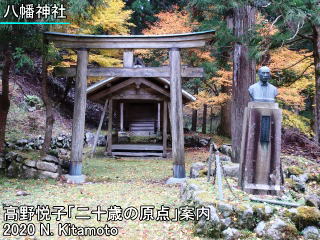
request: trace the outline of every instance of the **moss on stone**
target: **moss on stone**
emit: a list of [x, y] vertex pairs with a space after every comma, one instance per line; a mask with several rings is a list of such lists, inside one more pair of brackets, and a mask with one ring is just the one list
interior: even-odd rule
[[207, 171], [208, 173], [207, 169], [203, 169], [199, 171], [199, 177], [203, 177], [207, 176]]
[[314, 207], [302, 206], [297, 208], [297, 213], [295, 213], [287, 214], [290, 219], [295, 223], [299, 230], [301, 230], [306, 227], [309, 226], [320, 226], [320, 211], [316, 208]]
[[247, 229], [242, 229], [244, 230], [240, 230], [240, 239], [248, 239], [246, 240], [251, 239], [257, 239], [256, 236], [256, 234], [251, 231]]
[[294, 185], [294, 181], [290, 178], [285, 178], [285, 183], [289, 185], [289, 186], [293, 186]]
[[237, 212], [244, 212], [248, 207], [248, 206], [241, 204], [239, 205], [237, 205], [235, 209], [236, 209]]
[[9, 167], [6, 171], [7, 171], [7, 176], [12, 177], [20, 177], [22, 165], [21, 163], [14, 161], [12, 161]]
[[304, 173], [304, 171], [300, 168], [296, 166], [291, 166], [287, 168], [287, 171], [289, 176], [291, 175], [295, 175], [297, 176]]
[[289, 209], [285, 209], [284, 213], [283, 211], [283, 216], [290, 219], [294, 219], [293, 218], [295, 214], [296, 213], [293, 213], [289, 211], [287, 210]]
[[311, 173], [309, 174], [308, 175], [308, 182], [314, 181], [318, 183], [320, 183], [320, 173]]
[[251, 207], [253, 207], [253, 210], [261, 210], [259, 211], [263, 210], [264, 212], [265, 208], [265, 205], [261, 203], [256, 203], [258, 204], [255, 204]]
[[296, 227], [293, 224], [289, 224], [285, 226], [282, 229], [282, 237], [281, 239], [285, 240], [289, 240], [298, 239], [299, 235], [299, 233]]

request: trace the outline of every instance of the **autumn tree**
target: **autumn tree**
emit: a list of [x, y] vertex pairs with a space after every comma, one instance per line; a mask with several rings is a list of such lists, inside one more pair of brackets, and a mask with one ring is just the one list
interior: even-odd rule
[[[88, 4], [85, 7], [85, 13], [79, 14], [72, 14], [71, 19], [70, 18], [71, 24], [69, 25], [56, 28], [58, 30], [69, 33], [78, 34], [92, 34], [115, 35], [127, 35], [130, 31], [130, 27], [134, 27], [135, 25], [129, 22], [132, 14], [132, 10], [125, 10], [126, 6], [124, 0], [100, 0], [99, 4], [94, 5]], [[111, 49], [103, 49], [101, 50], [90, 50], [89, 63], [103, 67], [120, 67], [122, 63], [121, 55], [122, 57], [122, 51]], [[76, 53], [72, 50], [68, 50], [67, 54], [63, 55], [64, 60], [61, 64], [61, 66], [68, 66], [76, 64]], [[97, 79], [90, 79], [90, 81], [94, 81]]]
[[[60, 26], [52, 28], [54, 30], [60, 29], [70, 33], [105, 34], [129, 34], [129, 27], [134, 25], [128, 23], [130, 18], [132, 11], [128, 10], [124, 10], [125, 4], [122, 0], [113, 0], [107, 1], [103, 0], [92, 3], [91, 2], [74, 0], [69, 3], [69, 16], [72, 23], [70, 26]], [[66, 66], [75, 65], [76, 59], [76, 55], [71, 49], [67, 55], [63, 55], [63, 61], [59, 63], [53, 60], [58, 56], [50, 57], [50, 53], [55, 51], [54, 47], [49, 46], [45, 43], [43, 46], [42, 87], [42, 92], [43, 98], [46, 108], [46, 127], [45, 138], [41, 154], [44, 155], [48, 152], [51, 142], [52, 132], [54, 121], [53, 109], [54, 107], [51, 99], [50, 99], [47, 87], [48, 86], [47, 71], [48, 68], [47, 63], [51, 64], [50, 69], [53, 66]], [[119, 51], [111, 50], [94, 50], [90, 55], [89, 62], [95, 64], [102, 66], [119, 66], [121, 63]], [[94, 81], [95, 79], [90, 79]]]
[[255, 82], [255, 59], [251, 57], [249, 51], [255, 31], [256, 9], [255, 2], [243, 0], [241, 1], [226, 1], [216, 0], [212, 1], [198, 0], [194, 0], [189, 3], [190, 10], [193, 14], [193, 17], [202, 23], [201, 28], [208, 29], [212, 29], [216, 30], [216, 40], [214, 46], [214, 55], [217, 60], [218, 68], [225, 68], [232, 57], [233, 81], [232, 88], [231, 127], [233, 151], [233, 156], [232, 161], [239, 162], [242, 129], [241, 127], [243, 120], [244, 109], [247, 105], [249, 98], [247, 91], [248, 87]]
[[277, 36], [278, 45], [285, 43], [302, 48], [309, 48], [312, 52], [313, 62], [307, 68], [314, 66], [315, 85], [315, 107], [314, 111], [315, 119], [315, 140], [319, 145], [320, 139], [320, 8], [318, 0], [286, 0], [281, 2], [275, 1], [270, 1], [268, 7], [265, 11], [266, 15], [273, 19], [275, 25], [281, 30]]
[[[155, 23], [147, 25], [149, 27], [143, 30], [144, 35], [147, 35], [174, 34], [190, 32], [194, 31], [199, 25], [196, 21], [192, 21], [188, 12], [184, 10], [180, 10], [178, 6], [175, 6], [168, 11], [161, 12], [155, 16], [159, 19]], [[207, 75], [203, 78], [199, 79], [199, 78], [184, 80], [183, 85], [195, 95], [197, 96], [200, 91], [208, 88], [207, 93], [214, 94], [212, 90], [214, 88], [209, 80], [212, 76], [208, 73], [212, 70], [204, 65], [207, 63], [214, 61], [208, 48], [201, 49], [183, 49], [182, 54], [182, 63], [191, 66], [200, 66], [206, 67], [206, 70]], [[167, 51], [159, 50], [141, 50], [137, 52], [145, 59], [143, 60], [148, 64], [157, 66], [161, 64], [166, 64], [168, 60]], [[191, 129], [196, 132], [197, 118], [198, 110], [202, 108], [205, 116], [207, 112], [207, 106], [205, 100], [201, 105], [197, 104], [192, 107], [192, 124]], [[202, 125], [203, 127], [203, 132], [206, 132], [206, 117], [204, 117]]]

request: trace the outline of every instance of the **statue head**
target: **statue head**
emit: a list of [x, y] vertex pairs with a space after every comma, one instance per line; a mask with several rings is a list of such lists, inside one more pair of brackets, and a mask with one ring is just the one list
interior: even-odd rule
[[259, 80], [264, 84], [262, 85], [266, 85], [267, 83], [271, 78], [270, 69], [266, 66], [262, 66], [258, 71]]

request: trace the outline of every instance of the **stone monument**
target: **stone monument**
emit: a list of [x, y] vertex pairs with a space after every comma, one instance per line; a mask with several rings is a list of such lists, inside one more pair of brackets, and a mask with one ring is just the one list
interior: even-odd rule
[[239, 185], [243, 191], [253, 194], [276, 194], [280, 191], [281, 181], [281, 169], [280, 161], [281, 139], [281, 125], [282, 113], [274, 99], [278, 93], [277, 88], [268, 82], [271, 78], [270, 69], [264, 65], [258, 70], [259, 82], [252, 85], [248, 89], [251, 100], [245, 109], [243, 122], [240, 163]]

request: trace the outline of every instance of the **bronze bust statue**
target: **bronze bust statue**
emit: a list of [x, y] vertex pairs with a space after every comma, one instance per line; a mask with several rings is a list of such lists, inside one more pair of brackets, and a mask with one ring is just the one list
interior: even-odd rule
[[250, 95], [251, 101], [262, 102], [275, 102], [275, 98], [278, 94], [277, 88], [268, 82], [269, 81], [271, 77], [270, 70], [267, 66], [262, 66], [258, 71], [259, 81], [256, 83], [250, 86], [248, 90]]

